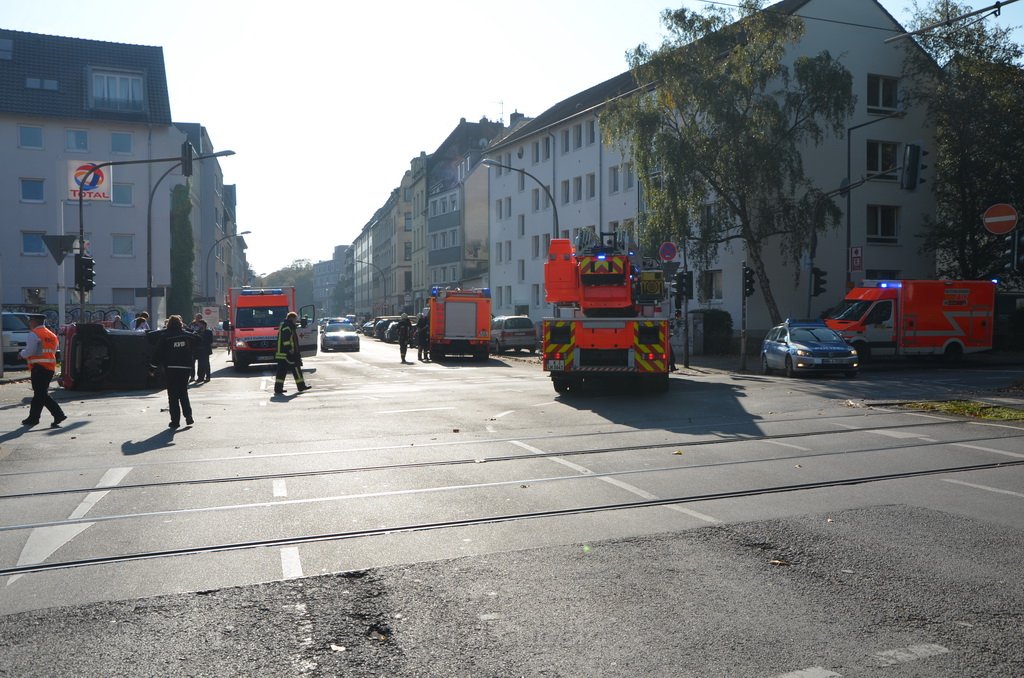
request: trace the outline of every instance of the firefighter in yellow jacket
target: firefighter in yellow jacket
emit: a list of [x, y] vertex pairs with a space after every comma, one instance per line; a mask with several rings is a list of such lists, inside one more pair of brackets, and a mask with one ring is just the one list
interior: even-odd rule
[[301, 370], [302, 364], [298, 333], [298, 314], [290, 311], [280, 326], [277, 343], [277, 350], [275, 356], [277, 367], [274, 391], [275, 395], [282, 395], [286, 392], [284, 388], [286, 377], [290, 371], [293, 376], [299, 393], [312, 387], [305, 384]]
[[31, 314], [28, 321], [30, 330], [26, 346], [19, 354], [27, 360], [30, 373], [33, 395], [30, 405], [29, 417], [21, 422], [24, 426], [36, 426], [39, 422], [44, 406], [54, 418], [50, 428], [57, 428], [67, 417], [60, 407], [49, 394], [48, 389], [56, 369], [56, 355], [58, 344], [58, 337], [44, 325], [45, 316], [41, 314]]

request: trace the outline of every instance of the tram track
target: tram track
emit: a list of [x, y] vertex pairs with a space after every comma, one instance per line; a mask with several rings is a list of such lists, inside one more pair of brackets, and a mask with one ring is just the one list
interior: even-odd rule
[[[255, 474], [120, 484], [102, 487], [103, 491], [145, 490], [162, 488], [252, 482], [398, 470], [425, 469], [486, 463], [496, 463], [559, 457], [573, 457], [685, 447], [703, 447], [721, 444], [752, 442], [770, 442], [825, 435], [840, 435], [876, 431], [962, 424], [960, 420], [933, 420], [925, 422], [809, 431], [757, 436], [739, 435], [692, 440], [677, 440], [648, 444], [520, 454], [457, 458], [426, 461]], [[86, 486], [0, 494], [0, 501], [55, 496], [85, 494], [97, 491], [96, 486]], [[535, 437], [525, 436], [501, 441], [487, 441], [493, 443], [523, 441], [535, 442], [539, 439], [564, 439], [564, 435]], [[797, 457], [804, 458], [842, 454], [847, 451], [838, 451], [783, 457], [776, 459], [782, 461]], [[82, 472], [82, 468], [25, 472], [25, 476], [46, 473]], [[969, 438], [962, 440], [945, 442], [983, 442], [992, 438]], [[382, 448], [360, 448], [352, 452], [377, 451]], [[0, 475], [4, 478], [18, 478], [18, 472]], [[693, 465], [686, 468], [703, 468], [716, 465]], [[263, 458], [249, 455], [245, 458], [250, 460]], [[390, 449], [407, 449], [409, 446], [397, 446]], [[94, 470], [106, 470], [110, 467], [98, 467]], [[1020, 435], [1008, 437], [1024, 437], [1024, 428]], [[757, 459], [744, 462], [726, 462], [731, 463], [749, 463]], [[184, 462], [165, 462], [179, 465]], [[869, 452], [874, 450], [866, 449], [859, 452]], [[433, 446], [450, 444], [438, 443]]]
[[850, 477], [802, 483], [775, 485], [711, 493], [639, 500], [476, 517], [356, 530], [342, 531], [194, 546], [39, 563], [0, 568], [0, 577], [182, 556], [218, 553], [272, 547], [279, 547], [384, 536], [392, 534], [419, 532], [512, 522], [701, 502], [715, 501], [821, 489], [825, 489], [938, 475], [1010, 468], [1024, 465], [1024, 460], [953, 466]]

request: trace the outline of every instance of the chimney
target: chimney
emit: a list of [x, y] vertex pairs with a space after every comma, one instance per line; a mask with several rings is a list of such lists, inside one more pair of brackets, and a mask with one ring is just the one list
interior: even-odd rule
[[511, 113], [510, 117], [509, 128], [515, 127], [518, 123], [524, 119], [524, 114], [520, 113], [517, 110]]

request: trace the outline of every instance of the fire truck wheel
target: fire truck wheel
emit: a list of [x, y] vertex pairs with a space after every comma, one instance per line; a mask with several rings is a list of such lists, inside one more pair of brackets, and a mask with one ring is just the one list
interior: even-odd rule
[[653, 385], [653, 391], [659, 393], [663, 393], [668, 391], [670, 387], [669, 374], [665, 374], [663, 375], [658, 375], [655, 379]]
[[429, 353], [430, 359], [433, 362], [444, 360], [445, 354], [443, 350], [437, 349], [432, 348]]
[[236, 356], [234, 362], [234, 370], [239, 371], [243, 371], [248, 367], [249, 363], [244, 359], [240, 358]]
[[562, 394], [567, 393], [570, 389], [570, 382], [568, 379], [560, 378], [553, 378], [552, 380], [553, 386], [556, 392]]
[[947, 363], [954, 364], [960, 362], [963, 357], [963, 348], [959, 343], [953, 342], [946, 347], [943, 356], [943, 361]]

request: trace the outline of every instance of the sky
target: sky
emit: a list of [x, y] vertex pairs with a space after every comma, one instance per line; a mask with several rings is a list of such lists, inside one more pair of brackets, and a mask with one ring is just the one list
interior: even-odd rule
[[[399, 0], [351, 3], [334, 0], [300, 0], [276, 4], [239, 0], [176, 0], [167, 3], [109, 0], [98, 5], [69, 0], [0, 0], [0, 27], [53, 35], [163, 47], [173, 121], [204, 124], [217, 151], [234, 150], [236, 155], [221, 159], [225, 183], [237, 185], [237, 228], [247, 234], [247, 257], [256, 274], [265, 275], [304, 258], [314, 263], [332, 258], [335, 245], [349, 245], [398, 184], [413, 157], [434, 151], [461, 120], [507, 120], [514, 111], [535, 117], [557, 102], [627, 70], [626, 52], [643, 43], [658, 47], [666, 35], [659, 16], [665, 8], [683, 5], [698, 10], [707, 4], [693, 0], [523, 0], [496, 3], [473, 0]], [[901, 23], [908, 23], [911, 0], [882, 0], [881, 4]], [[1024, 24], [1024, 4], [1006, 6], [997, 22], [1010, 26]], [[960, 0], [977, 10], [994, 3], [989, 0]]]

